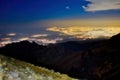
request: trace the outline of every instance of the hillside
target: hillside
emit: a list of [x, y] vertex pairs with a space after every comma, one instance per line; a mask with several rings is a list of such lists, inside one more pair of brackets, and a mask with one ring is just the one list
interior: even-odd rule
[[11, 58], [0, 55], [0, 80], [77, 80], [72, 78], [71, 78], [64, 74], [61, 74], [57, 72], [56, 73], [52, 70], [49, 70], [41, 67], [35, 66], [25, 62], [21, 61]]

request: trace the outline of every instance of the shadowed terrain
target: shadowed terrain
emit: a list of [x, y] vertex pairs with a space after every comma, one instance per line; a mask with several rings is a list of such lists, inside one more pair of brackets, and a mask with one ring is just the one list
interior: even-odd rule
[[1, 54], [15, 58], [21, 60], [31, 63], [36, 65], [45, 67], [51, 69], [55, 69], [53, 70], [58, 71], [69, 75], [70, 76], [77, 78], [81, 78], [91, 80], [119, 80], [119, 78], [116, 78], [119, 76], [120, 72], [120, 62], [119, 64], [120, 58], [120, 34], [119, 34], [117, 35], [116, 35], [107, 40], [102, 40], [86, 41], [80, 42], [82, 41], [72, 41], [61, 43], [55, 44], [51, 44], [47, 46], [39, 45], [37, 43], [33, 42], [31, 43], [27, 41], [21, 41], [23, 42], [9, 44], [2, 48], [0, 48], [0, 54]]

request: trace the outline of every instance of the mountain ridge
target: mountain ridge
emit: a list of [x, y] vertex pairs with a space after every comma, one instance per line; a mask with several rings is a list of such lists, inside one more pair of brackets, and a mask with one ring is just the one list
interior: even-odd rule
[[47, 68], [53, 69], [56, 71], [58, 71], [69, 75], [73, 77], [80, 78], [85, 78], [89, 80], [114, 80], [112, 79], [120, 80], [116, 78], [120, 72], [120, 65], [119, 61], [120, 53], [120, 34], [118, 34], [114, 36], [107, 40], [103, 40], [99, 41], [82, 43], [78, 42], [71, 42], [61, 43], [53, 45], [44, 46], [42, 45], [38, 45], [34, 42], [31, 43], [27, 41], [22, 41], [24, 42], [10, 44], [0, 49], [0, 54], [4, 54], [4, 55], [13, 57], [39, 66], [43, 66]]

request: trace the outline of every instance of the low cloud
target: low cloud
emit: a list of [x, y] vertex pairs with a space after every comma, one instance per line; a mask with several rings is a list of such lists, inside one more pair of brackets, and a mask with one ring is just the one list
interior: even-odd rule
[[49, 31], [58, 32], [63, 34], [66, 35], [74, 37], [78, 39], [83, 39], [83, 40], [87, 39], [91, 39], [104, 38], [109, 38], [114, 35], [119, 33], [120, 31], [120, 27], [117, 27], [115, 28], [111, 26], [112, 27], [105, 26], [107, 27], [103, 26], [105, 27], [92, 26], [94, 27], [88, 26], [89, 27], [85, 26], [73, 26], [69, 27], [51, 27], [46, 29]]
[[82, 7], [86, 10], [84, 11], [98, 11], [109, 10], [113, 10], [120, 9], [120, 0], [85, 0], [90, 2], [91, 3], [86, 6], [84, 6]]

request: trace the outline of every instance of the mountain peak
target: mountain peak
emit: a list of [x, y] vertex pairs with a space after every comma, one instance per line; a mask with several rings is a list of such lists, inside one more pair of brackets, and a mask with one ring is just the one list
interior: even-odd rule
[[119, 39], [120, 41], [120, 33], [111, 37], [112, 40], [118, 40]]
[[113, 44], [117, 45], [120, 44], [120, 32], [119, 34], [112, 36], [110, 40], [110, 43]]

